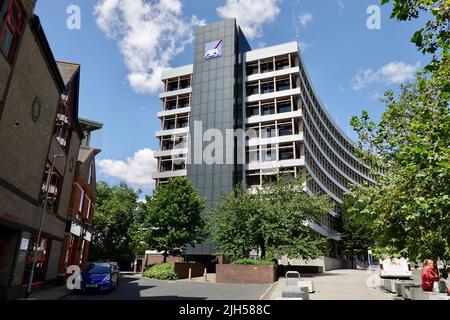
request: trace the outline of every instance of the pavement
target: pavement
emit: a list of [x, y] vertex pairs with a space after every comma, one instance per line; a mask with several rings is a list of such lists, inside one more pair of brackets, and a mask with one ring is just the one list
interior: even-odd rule
[[34, 292], [27, 298], [23, 298], [18, 300], [60, 300], [64, 298], [72, 293], [65, 285], [61, 285], [63, 286], [58, 286], [49, 288], [47, 289]]
[[208, 282], [202, 282], [198, 279], [190, 282], [185, 280], [169, 281], [156, 280], [143, 277], [139, 274], [126, 274], [121, 277], [119, 288], [108, 294], [102, 293], [82, 293], [84, 294], [73, 293], [64, 297], [64, 300], [257, 300], [261, 298], [270, 286], [268, 285], [252, 285], [230, 284], [223, 284]]
[[[311, 300], [393, 300], [396, 298], [391, 294], [387, 293], [383, 290], [376, 289], [372, 289], [367, 286], [367, 282], [372, 273], [365, 270], [344, 269], [340, 270], [328, 271], [321, 274], [301, 275], [302, 280], [312, 280], [314, 283], [315, 293], [310, 293], [309, 298]], [[270, 300], [276, 300], [282, 297], [282, 291], [286, 289], [286, 281], [284, 277], [279, 279], [279, 280], [271, 294]]]

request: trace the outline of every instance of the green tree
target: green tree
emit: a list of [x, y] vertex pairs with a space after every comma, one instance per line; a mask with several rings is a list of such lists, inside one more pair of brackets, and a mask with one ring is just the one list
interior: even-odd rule
[[353, 258], [366, 253], [368, 249], [373, 249], [376, 243], [375, 241], [376, 237], [373, 213], [366, 210], [368, 198], [365, 195], [358, 187], [351, 194], [347, 195], [342, 207], [343, 207], [342, 222], [342, 240], [343, 250], [349, 257]]
[[432, 20], [427, 21], [426, 26], [413, 36], [413, 40], [421, 51], [433, 55], [432, 62], [417, 76], [415, 81], [402, 86], [398, 97], [391, 91], [386, 92], [384, 100], [387, 107], [379, 123], [372, 122], [367, 112], [363, 112], [362, 117], [352, 117], [351, 125], [359, 133], [359, 152], [374, 168], [373, 173], [377, 178], [378, 185], [367, 185], [358, 189], [358, 195], [364, 198], [362, 209], [359, 202], [351, 209], [360, 209], [374, 218], [376, 248], [386, 253], [408, 256], [413, 259], [434, 258], [440, 257], [446, 259], [450, 258], [450, 116], [449, 107], [450, 83], [448, 47], [450, 1], [415, 0], [409, 1], [393, 0], [394, 7], [392, 16], [399, 20], [408, 20], [418, 18], [421, 12], [429, 12]]
[[440, 61], [440, 55], [448, 50], [449, 46], [450, 32], [449, 22], [450, 18], [450, 0], [381, 0], [381, 4], [393, 3], [393, 8], [391, 18], [401, 21], [405, 21], [419, 18], [422, 14], [429, 18], [424, 27], [417, 31], [412, 37], [411, 41], [416, 44], [419, 50], [425, 53], [433, 55], [433, 61], [430, 67], [436, 67], [436, 62]]
[[132, 257], [135, 245], [134, 238], [131, 229], [136, 217], [138, 206], [137, 202], [140, 192], [130, 188], [124, 183], [114, 186], [110, 186], [105, 182], [98, 182], [97, 189], [96, 204], [93, 229], [92, 244], [90, 251], [90, 257], [95, 260], [100, 259], [109, 259], [114, 260], [124, 256]]
[[317, 197], [311, 196], [304, 191], [304, 179], [291, 179], [282, 175], [277, 181], [266, 185], [254, 192], [248, 192], [243, 185], [237, 185], [233, 192], [224, 196], [222, 200], [212, 211], [209, 220], [213, 241], [219, 254], [233, 258], [245, 258], [251, 250], [258, 250], [263, 258], [278, 258], [285, 255], [292, 258], [302, 258], [306, 259], [315, 258], [324, 254], [326, 247], [326, 241], [313, 232], [307, 223], [319, 223], [322, 217], [330, 212], [332, 206], [330, 201], [325, 197]]
[[143, 206], [146, 214], [144, 226], [144, 233], [143, 238], [151, 249], [163, 252], [165, 262], [168, 255], [180, 255], [186, 245], [195, 245], [203, 240], [206, 235], [205, 223], [201, 216], [205, 206], [205, 200], [198, 196], [197, 191], [188, 178], [180, 177], [171, 180], [166, 184], [161, 186], [155, 190], [152, 197], [146, 197], [146, 202]]

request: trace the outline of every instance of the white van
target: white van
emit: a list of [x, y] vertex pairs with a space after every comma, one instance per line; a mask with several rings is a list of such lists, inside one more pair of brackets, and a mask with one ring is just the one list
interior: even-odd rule
[[403, 278], [412, 279], [412, 273], [411, 266], [407, 259], [403, 258], [398, 259], [396, 258], [393, 259], [387, 258], [383, 259], [380, 259], [379, 274], [381, 278]]

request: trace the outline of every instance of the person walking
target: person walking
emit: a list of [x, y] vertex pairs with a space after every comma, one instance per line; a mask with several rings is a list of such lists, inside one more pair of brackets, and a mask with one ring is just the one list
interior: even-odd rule
[[433, 283], [435, 282], [439, 282], [440, 278], [436, 271], [434, 260], [428, 259], [424, 261], [424, 266], [422, 270], [422, 289], [425, 291], [433, 291]]

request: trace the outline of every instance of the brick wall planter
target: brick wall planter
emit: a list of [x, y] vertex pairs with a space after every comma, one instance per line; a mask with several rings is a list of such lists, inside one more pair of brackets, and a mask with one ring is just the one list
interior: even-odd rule
[[272, 284], [276, 279], [276, 267], [273, 265], [245, 265], [223, 264], [218, 264], [216, 267], [216, 283], [254, 284]]
[[203, 276], [205, 266], [201, 263], [188, 263], [176, 262], [174, 266], [174, 270], [177, 275], [179, 279], [187, 279], [189, 276], [189, 269], [191, 269], [191, 276], [192, 278], [197, 277], [199, 277]]

